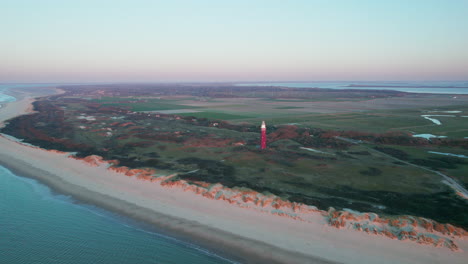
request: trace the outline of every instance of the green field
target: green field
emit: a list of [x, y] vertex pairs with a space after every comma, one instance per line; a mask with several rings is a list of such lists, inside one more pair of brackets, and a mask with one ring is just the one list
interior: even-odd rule
[[167, 110], [188, 109], [194, 109], [198, 107], [179, 105], [179, 104], [160, 102], [160, 100], [157, 101], [153, 102], [148, 102], [126, 103], [112, 103], [104, 104], [102, 105], [109, 106], [124, 107], [129, 109], [132, 111], [148, 111]]
[[182, 113], [177, 115], [184, 116], [192, 116], [198, 118], [216, 119], [221, 120], [229, 120], [242, 119], [251, 118], [252, 116], [241, 115], [231, 114], [219, 112], [197, 112], [193, 113]]
[[[331, 207], [368, 211], [391, 215], [400, 214], [409, 214], [427, 217], [468, 227], [468, 213], [458, 213], [467, 205], [448, 186], [442, 183], [441, 176], [427, 170], [400, 162], [376, 149], [381, 147], [404, 155], [405, 161], [442, 172], [468, 186], [468, 162], [459, 158], [449, 158], [427, 152], [432, 151], [468, 155], [467, 149], [461, 146], [435, 145], [430, 141], [417, 145], [386, 144], [369, 142], [357, 145], [346, 143], [332, 136], [325, 136], [328, 132], [357, 131], [368, 133], [407, 132], [401, 136], [411, 138], [410, 133], [425, 133], [448, 136], [450, 140], [467, 137], [468, 119], [468, 106], [457, 104], [453, 105], [413, 107], [413, 102], [426, 103], [419, 97], [384, 99], [378, 102], [399, 105], [390, 109], [382, 109], [379, 103], [359, 103], [363, 98], [356, 97], [344, 103], [327, 99], [330, 95], [315, 98], [315, 103], [308, 99], [300, 99], [224, 97], [217, 98], [178, 95], [158, 98], [127, 96], [103, 97], [77, 102], [77, 97], [42, 101], [43, 116], [28, 115], [32, 129], [24, 129], [25, 123], [13, 123], [5, 130], [31, 143], [45, 147], [78, 152], [82, 156], [97, 154], [107, 159], [118, 159], [121, 165], [134, 168], [151, 167], [162, 173], [177, 172], [178, 178], [193, 182], [220, 183], [229, 187], [249, 188], [266, 194], [271, 193], [292, 201], [314, 205], [324, 209]], [[262, 120], [266, 121], [268, 129], [268, 150], [259, 150], [259, 125]], [[420, 116], [427, 113], [437, 115], [442, 111], [462, 111], [451, 117], [437, 117], [443, 125], [436, 125]], [[137, 112], [192, 109], [197, 112], [162, 115], [154, 113], [133, 113], [107, 107], [111, 106]], [[42, 131], [53, 138], [49, 141], [37, 140], [37, 136], [27, 133]], [[79, 116], [94, 117], [88, 120]], [[63, 116], [55, 114], [63, 110]], [[58, 122], [64, 129], [56, 127]]]
[[274, 107], [277, 109], [301, 109], [304, 107], [289, 106], [283, 106], [279, 107]]

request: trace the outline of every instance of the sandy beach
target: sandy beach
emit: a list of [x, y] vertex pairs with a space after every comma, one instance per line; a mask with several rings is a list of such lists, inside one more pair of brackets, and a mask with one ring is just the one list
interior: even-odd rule
[[[166, 187], [159, 184], [138, 180], [134, 177], [127, 177], [120, 173], [108, 170], [104, 164], [96, 167], [87, 165], [82, 161], [69, 158], [67, 154], [57, 153], [26, 146], [2, 136], [0, 140], [0, 164], [12, 170], [18, 175], [38, 179], [58, 192], [71, 195], [78, 200], [96, 205], [149, 223], [176, 236], [183, 237], [240, 262], [253, 263], [466, 263], [468, 248], [468, 240], [457, 240], [460, 252], [454, 252], [446, 248], [442, 248], [391, 239], [346, 229], [340, 230], [329, 226], [319, 213], [312, 223], [274, 215], [249, 208], [243, 208], [218, 200], [212, 200], [176, 187]], [[31, 111], [32, 95], [25, 94], [20, 100], [4, 105], [0, 110], [0, 122]]]

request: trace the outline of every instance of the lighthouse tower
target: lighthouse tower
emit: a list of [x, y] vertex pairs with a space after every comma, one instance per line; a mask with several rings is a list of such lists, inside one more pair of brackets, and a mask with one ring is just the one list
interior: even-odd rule
[[262, 121], [261, 128], [261, 146], [260, 146], [262, 150], [265, 149], [266, 149], [266, 126], [264, 121]]

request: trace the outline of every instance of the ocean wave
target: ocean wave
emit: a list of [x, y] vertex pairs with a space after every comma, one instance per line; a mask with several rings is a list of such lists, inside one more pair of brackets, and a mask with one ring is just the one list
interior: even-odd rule
[[0, 91], [0, 103], [11, 102], [16, 101], [16, 98], [12, 96], [7, 95], [2, 93], [2, 91]]

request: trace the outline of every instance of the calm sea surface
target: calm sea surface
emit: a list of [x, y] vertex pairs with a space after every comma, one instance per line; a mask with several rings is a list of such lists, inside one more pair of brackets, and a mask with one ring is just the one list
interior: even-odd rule
[[[0, 165], [0, 263], [17, 264], [30, 264], [119, 263], [136, 263], [140, 264], [153, 263], [234, 263], [195, 245], [156, 232], [150, 227], [127, 218], [92, 206], [78, 203], [70, 197], [52, 193], [48, 187], [32, 179], [17, 176]], [[12, 86], [0, 85], [0, 102], [13, 101], [15, 99], [1, 93]]]
[[77, 203], [70, 197], [52, 193], [48, 187], [32, 179], [17, 176], [0, 165], [0, 263], [14, 264], [19, 263], [55, 264], [90, 263], [136, 263], [140, 264], [151, 263], [230, 263], [229, 261], [196, 246], [152, 231], [149, 227], [144, 226], [129, 219], [92, 206]]

